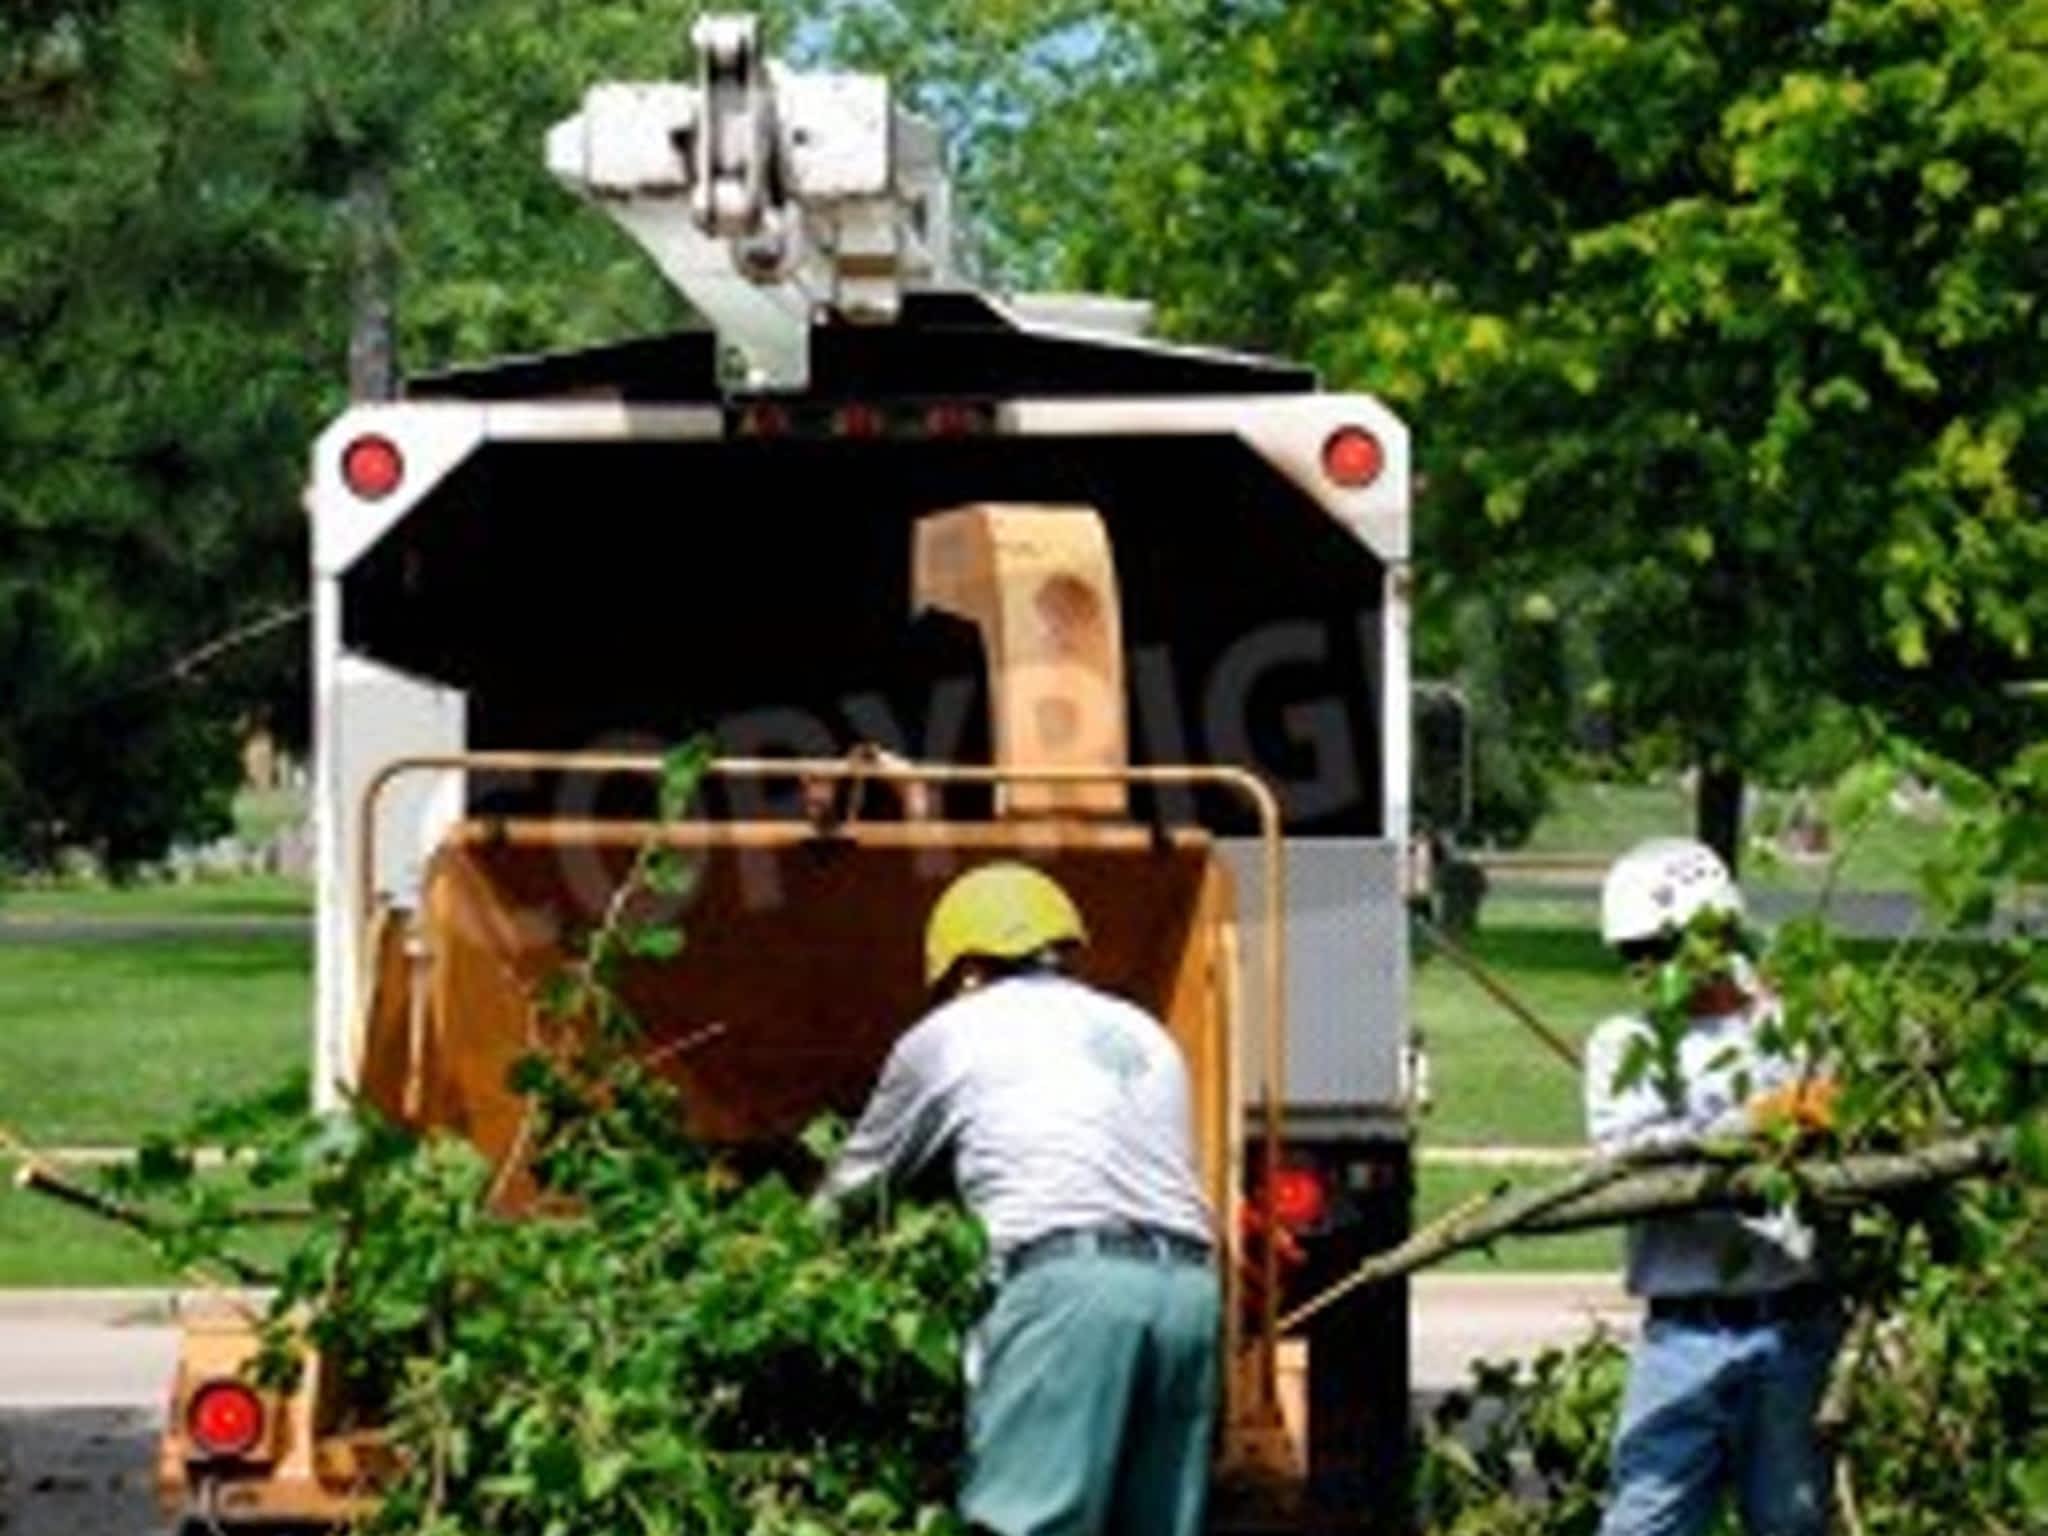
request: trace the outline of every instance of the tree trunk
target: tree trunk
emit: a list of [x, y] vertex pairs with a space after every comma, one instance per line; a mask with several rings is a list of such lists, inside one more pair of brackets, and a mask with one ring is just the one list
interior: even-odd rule
[[1743, 770], [1739, 765], [1715, 752], [1704, 752], [1699, 761], [1695, 813], [1696, 836], [1719, 854], [1733, 873], [1739, 869], [1745, 783]]
[[355, 401], [384, 401], [396, 398], [398, 379], [395, 333], [396, 286], [395, 253], [388, 174], [382, 165], [359, 167], [351, 176], [347, 205], [351, 250], [351, 322], [348, 359], [350, 396]]

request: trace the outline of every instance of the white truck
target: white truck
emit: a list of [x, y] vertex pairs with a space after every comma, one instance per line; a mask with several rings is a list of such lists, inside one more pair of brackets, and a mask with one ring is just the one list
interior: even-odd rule
[[[916, 1013], [915, 934], [931, 895], [962, 858], [1002, 849], [1057, 869], [1089, 912], [1102, 979], [1151, 1003], [1195, 1058], [1211, 1191], [1227, 1215], [1243, 1201], [1293, 1230], [1309, 1257], [1282, 1289], [1298, 1299], [1407, 1233], [1411, 1195], [1407, 1086], [1409, 771], [1409, 435], [1376, 398], [1323, 392], [1295, 365], [1143, 339], [1141, 306], [1102, 300], [1003, 300], [952, 275], [947, 188], [935, 135], [872, 76], [795, 74], [763, 59], [751, 20], [701, 21], [695, 84], [601, 84], [546, 143], [553, 174], [632, 233], [711, 327], [413, 378], [400, 401], [350, 408], [318, 440], [312, 462], [319, 856], [316, 1082], [503, 1151], [502, 1054], [475, 1044], [476, 1022], [521, 1006], [498, 982], [546, 947], [550, 911], [601, 904], [623, 848], [648, 825], [650, 750], [708, 732], [723, 753], [693, 845], [711, 864], [677, 982], [654, 1000], [732, 1021], [733, 1063], [691, 1056], [693, 1117], [738, 1139], [782, 1133], [821, 1106], [857, 1107], [882, 1049]], [[1392, 1284], [1323, 1310], [1300, 1340], [1271, 1338], [1280, 1294], [1231, 1323], [1239, 1356], [1223, 1460], [1281, 1472], [1282, 1495], [1218, 1503], [1218, 1525], [1285, 1530], [1397, 1529], [1403, 1517], [1408, 1395], [1406, 1292]], [[194, 1328], [176, 1385], [162, 1476], [174, 1509], [236, 1530], [335, 1520], [361, 1492], [361, 1461], [324, 1440], [317, 1379], [287, 1403], [226, 1403], [239, 1339]]]

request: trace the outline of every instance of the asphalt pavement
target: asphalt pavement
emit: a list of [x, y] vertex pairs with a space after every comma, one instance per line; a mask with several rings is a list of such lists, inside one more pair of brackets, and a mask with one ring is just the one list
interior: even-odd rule
[[[1908, 892], [1880, 890], [1836, 890], [1826, 899], [1826, 912], [1835, 930], [1859, 938], [1900, 939], [1921, 929], [1924, 908], [1916, 896]], [[1532, 899], [1580, 904], [1588, 907], [1588, 926], [1592, 928], [1600, 892], [1599, 882], [1523, 878], [1511, 872], [1490, 875], [1489, 898]], [[1822, 900], [1817, 892], [1748, 887], [1744, 897], [1751, 916], [1766, 928], [1813, 912]]]
[[42, 944], [128, 944], [204, 938], [238, 939], [312, 936], [313, 926], [310, 916], [189, 915], [136, 918], [87, 916], [39, 916], [0, 913], [0, 946], [32, 946]]

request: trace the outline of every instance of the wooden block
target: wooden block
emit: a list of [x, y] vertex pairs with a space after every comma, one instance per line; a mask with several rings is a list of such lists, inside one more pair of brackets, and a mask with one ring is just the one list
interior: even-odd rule
[[[1000, 766], [1121, 768], [1129, 762], [1119, 594], [1108, 535], [1099, 515], [1090, 507], [975, 504], [932, 515], [917, 524], [913, 556], [912, 603], [963, 618], [978, 627], [988, 668], [995, 758]], [[1128, 792], [1120, 783], [1009, 785], [997, 795], [998, 814], [1014, 817], [1065, 815], [1123, 816], [1128, 813]]]

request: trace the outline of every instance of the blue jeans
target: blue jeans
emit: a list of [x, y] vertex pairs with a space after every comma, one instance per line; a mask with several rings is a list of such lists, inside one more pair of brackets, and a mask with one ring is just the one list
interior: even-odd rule
[[1600, 1536], [1699, 1536], [1709, 1527], [1725, 1490], [1732, 1489], [1747, 1536], [1820, 1536], [1827, 1524], [1829, 1468], [1813, 1422], [1843, 1332], [1837, 1316], [1823, 1314], [1748, 1326], [1729, 1327], [1668, 1319], [1649, 1319], [1633, 1358], [1615, 1446], [1612, 1491]]

